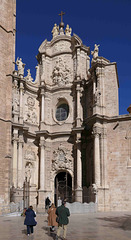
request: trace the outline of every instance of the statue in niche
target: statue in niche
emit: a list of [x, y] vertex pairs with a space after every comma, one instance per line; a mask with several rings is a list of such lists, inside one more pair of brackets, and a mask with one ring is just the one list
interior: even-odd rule
[[13, 104], [13, 108], [14, 112], [18, 112], [19, 110], [19, 100], [16, 98], [14, 98]]
[[101, 93], [100, 91], [96, 90], [94, 96], [94, 103], [100, 104], [98, 103], [100, 103], [100, 99]]
[[72, 29], [68, 27], [70, 26], [67, 24], [65, 31], [65, 33], [67, 36], [71, 36]]
[[94, 60], [98, 57], [99, 47], [100, 45], [95, 44], [94, 47], [94, 51], [91, 51], [92, 56], [93, 54], [93, 58]]
[[57, 36], [58, 36], [59, 32], [59, 25], [58, 27], [56, 23], [55, 23], [52, 31], [53, 37], [53, 38]]
[[25, 177], [27, 178], [27, 182], [29, 182], [31, 178], [32, 174], [32, 170], [33, 166], [31, 162], [27, 162], [25, 168]]
[[22, 60], [23, 59], [18, 57], [16, 61], [16, 63], [18, 70], [18, 75], [24, 75], [24, 69], [25, 65], [22, 61]]

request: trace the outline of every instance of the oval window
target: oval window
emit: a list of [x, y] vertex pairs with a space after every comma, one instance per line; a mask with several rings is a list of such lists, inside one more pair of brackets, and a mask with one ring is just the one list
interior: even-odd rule
[[55, 116], [57, 120], [58, 121], [62, 121], [66, 120], [69, 114], [69, 108], [68, 104], [64, 103], [65, 104], [61, 104], [57, 107], [56, 112], [56, 116]]

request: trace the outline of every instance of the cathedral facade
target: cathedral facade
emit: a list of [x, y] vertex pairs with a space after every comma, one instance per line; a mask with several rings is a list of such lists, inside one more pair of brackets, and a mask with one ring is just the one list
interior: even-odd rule
[[131, 191], [130, 187], [131, 175], [131, 107], [128, 108], [129, 114], [123, 115], [119, 115], [118, 93], [119, 83], [116, 63], [113, 63], [103, 57], [99, 57], [99, 45], [95, 44], [94, 49], [90, 54], [90, 47], [83, 45], [82, 40], [75, 34], [72, 35], [72, 30], [67, 24], [66, 28], [61, 20], [60, 25], [55, 24], [52, 31], [52, 41], [44, 40], [38, 50], [36, 72], [35, 80], [31, 77], [30, 68], [25, 75], [24, 70], [25, 65], [19, 56], [16, 61], [17, 69], [10, 73], [11, 83], [8, 87], [9, 88], [10, 98], [8, 106], [11, 117], [9, 123], [9, 130], [6, 134], [10, 148], [9, 154], [3, 156], [8, 160], [8, 165], [5, 169], [8, 175], [8, 179], [6, 191], [8, 195], [5, 201], [5, 195], [3, 199], [7, 205], [11, 202], [18, 203], [22, 202], [24, 208], [30, 204], [38, 211], [44, 211], [45, 207], [45, 200], [47, 196], [57, 205], [59, 199], [66, 198], [68, 202], [96, 202], [99, 211], [127, 210], [131, 209]]

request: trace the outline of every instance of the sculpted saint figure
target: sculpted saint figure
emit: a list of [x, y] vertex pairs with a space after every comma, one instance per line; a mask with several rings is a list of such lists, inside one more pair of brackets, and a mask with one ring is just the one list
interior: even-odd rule
[[22, 60], [23, 59], [18, 57], [16, 61], [16, 63], [18, 70], [18, 75], [24, 75], [24, 69], [25, 65], [22, 61]]
[[95, 44], [94, 47], [94, 51], [91, 51], [92, 56], [93, 54], [93, 59], [96, 59], [98, 57], [99, 47], [100, 45]]
[[70, 26], [67, 24], [65, 31], [65, 32], [67, 36], [71, 36], [72, 29], [68, 27]]
[[58, 24], [54, 24], [53, 31], [52, 29], [53, 38], [57, 36], [59, 33], [59, 27], [56, 25]]

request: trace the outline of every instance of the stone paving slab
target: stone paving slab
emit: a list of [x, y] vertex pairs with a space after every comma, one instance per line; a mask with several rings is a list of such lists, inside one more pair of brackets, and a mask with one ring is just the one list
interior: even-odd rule
[[[77, 214], [72, 214], [69, 219], [69, 222], [67, 234], [67, 239], [70, 240], [131, 240], [131, 212], [111, 212], [109, 213], [99, 213]], [[0, 240], [27, 240], [25, 239], [34, 240], [51, 240], [55, 239], [55, 232], [51, 234], [48, 226], [47, 225], [47, 215], [43, 215], [39, 214], [36, 218], [38, 224], [34, 229], [34, 234], [28, 237], [26, 234], [26, 226], [23, 225], [24, 221], [24, 217], [18, 216], [13, 216], [15, 217], [10, 216], [0, 217]]]

